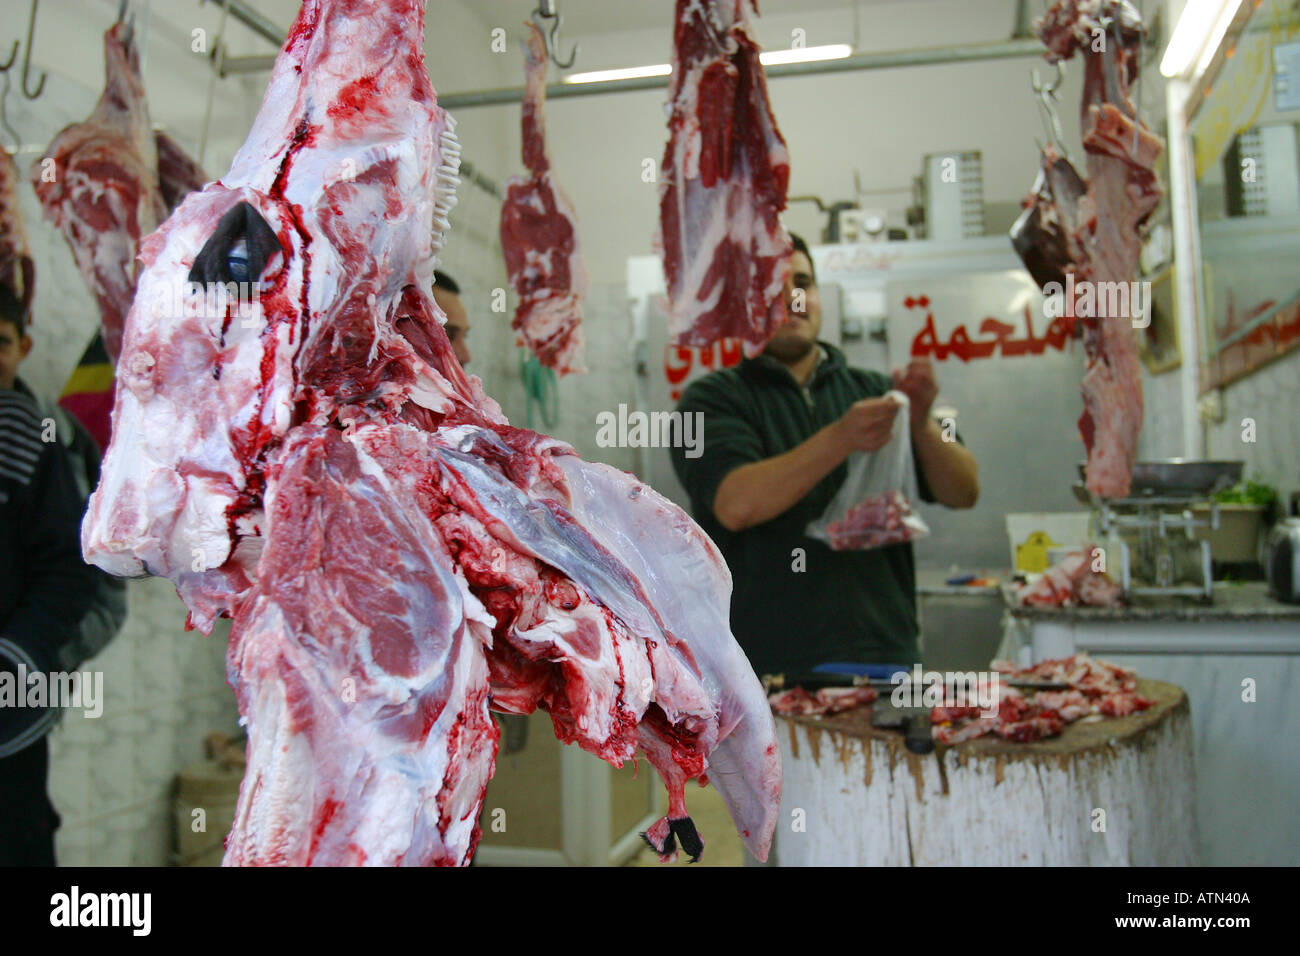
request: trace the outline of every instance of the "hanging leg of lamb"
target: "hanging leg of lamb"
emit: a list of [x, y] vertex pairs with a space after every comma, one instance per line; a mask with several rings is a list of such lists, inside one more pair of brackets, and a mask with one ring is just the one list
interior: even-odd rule
[[778, 217], [785, 207], [789, 175], [789, 154], [770, 108], [759, 48], [751, 36], [747, 6], [754, 0], [678, 0], [675, 19], [673, 69], [669, 90], [669, 138], [660, 173], [660, 226], [656, 241], [662, 255], [670, 305], [670, 339], [674, 345], [705, 347], [724, 337], [742, 338], [747, 355], [757, 354], [786, 317], [782, 295], [792, 244]]
[[[1130, 92], [1136, 79], [1143, 26], [1129, 0], [1058, 0], [1036, 24], [1036, 32], [1048, 48], [1047, 59], [1053, 63], [1082, 55], [1085, 73], [1081, 117], [1087, 172], [1087, 193], [1078, 194], [1079, 176], [1049, 147], [1040, 181], [1028, 203], [1030, 208], [1013, 229], [1013, 241], [1036, 280], [1043, 284], [1071, 271], [1076, 283], [1092, 282], [1098, 298], [1111, 284], [1137, 281], [1144, 226], [1162, 196], [1153, 167], [1164, 146], [1137, 115]], [[1082, 387], [1084, 408], [1078, 427], [1088, 452], [1087, 488], [1099, 497], [1120, 498], [1128, 496], [1144, 412], [1139, 358], [1133, 332], [1133, 314], [1082, 316], [1086, 365]]]
[[582, 303], [587, 291], [588, 277], [579, 249], [576, 218], [571, 201], [552, 176], [545, 136], [545, 89], [548, 58], [542, 33], [534, 23], [528, 23], [526, 90], [522, 110], [523, 159], [530, 176], [510, 180], [501, 216], [500, 235], [507, 271], [520, 303], [511, 326], [518, 332], [519, 344], [529, 347], [542, 364], [560, 374], [585, 371], [582, 326]]
[[[117, 429], [82, 532], [86, 557], [115, 573], [168, 575], [203, 631], [221, 614], [233, 617], [227, 669], [249, 731], [248, 766], [226, 855], [227, 864], [464, 864], [475, 851], [483, 793], [494, 768], [497, 734], [488, 712], [549, 712], [557, 735], [618, 766], [642, 752], [669, 787], [669, 812], [646, 836], [665, 860], [680, 846], [695, 858], [703, 846], [684, 805], [687, 780], [717, 785], [750, 852], [766, 855], [779, 803], [779, 757], [764, 692], [728, 629], [730, 576], [714, 546], [684, 513], [627, 474], [580, 460], [566, 444], [508, 425], [499, 408], [457, 364], [429, 289], [454, 195], [460, 150], [423, 65], [423, 0], [307, 0], [277, 62], [262, 109], [229, 174], [188, 198], [142, 249], [145, 268], [126, 330], [115, 410]], [[255, 309], [219, 296], [220, 286], [238, 280], [256, 284]], [[189, 282], [185, 309], [164, 307]]]
[[35, 267], [28, 243], [19, 203], [18, 191], [19, 173], [12, 154], [0, 147], [0, 283], [6, 287], [25, 311], [29, 310], [35, 287]]
[[136, 258], [140, 240], [154, 230], [168, 213], [158, 183], [158, 159], [136, 50], [131, 46], [129, 24], [120, 21], [107, 31], [104, 38], [106, 86], [93, 113], [83, 122], [67, 127], [54, 138], [44, 157], [32, 165], [30, 177], [47, 219], [63, 231], [79, 270], [96, 298], [106, 348], [115, 363], [121, 350], [123, 329], [133, 297], [137, 275]]

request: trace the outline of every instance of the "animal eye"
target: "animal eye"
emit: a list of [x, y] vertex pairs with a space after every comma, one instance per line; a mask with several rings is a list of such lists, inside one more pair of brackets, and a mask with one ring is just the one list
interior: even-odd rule
[[245, 282], [250, 281], [247, 242], [241, 239], [232, 246], [227, 257], [227, 266], [231, 279], [236, 282]]
[[214, 232], [197, 255], [189, 275], [189, 282], [204, 285], [212, 283], [247, 283], [257, 281], [276, 254], [283, 252], [277, 236], [258, 211], [249, 203], [241, 202], [223, 216]]

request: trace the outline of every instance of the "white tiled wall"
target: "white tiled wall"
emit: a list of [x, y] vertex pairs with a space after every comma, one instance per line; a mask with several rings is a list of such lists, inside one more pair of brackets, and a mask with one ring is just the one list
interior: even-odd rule
[[1179, 372], [1175, 369], [1153, 377], [1144, 370], [1142, 379], [1145, 410], [1143, 428], [1139, 440], [1139, 460], [1149, 460], [1179, 457], [1183, 456], [1182, 421]]
[[[1223, 392], [1224, 422], [1210, 425], [1206, 433], [1206, 458], [1245, 461], [1244, 477], [1260, 479], [1277, 488], [1284, 502], [1293, 491], [1300, 489], [1300, 349], [1226, 387]], [[1145, 374], [1143, 380], [1146, 414], [1140, 441], [1140, 457], [1146, 459], [1182, 456], [1179, 372], [1171, 371], [1155, 377]], [[1255, 442], [1243, 441], [1243, 419], [1253, 419]]]
[[[1244, 475], [1249, 478], [1258, 477], [1277, 488], [1285, 501], [1290, 493], [1300, 488], [1300, 350], [1296, 350], [1248, 377], [1228, 386], [1224, 391], [1225, 422], [1210, 427], [1207, 438], [1207, 453], [1210, 458], [1242, 459], [1245, 463]], [[1243, 441], [1243, 419], [1254, 419], [1256, 441]]]
[[101, 717], [91, 719], [78, 710], [65, 712], [62, 724], [51, 734], [50, 796], [63, 821], [57, 837], [57, 859], [63, 865], [163, 865], [169, 862], [173, 839], [171, 821], [174, 777], [185, 767], [203, 759], [202, 742], [206, 734], [217, 729], [233, 735], [238, 731], [234, 697], [224, 679], [224, 658], [229, 622], [219, 621], [211, 636], [184, 631], [185, 609], [167, 579], [148, 578], [129, 582], [129, 617], [115, 641], [82, 668], [103, 674], [104, 707]]

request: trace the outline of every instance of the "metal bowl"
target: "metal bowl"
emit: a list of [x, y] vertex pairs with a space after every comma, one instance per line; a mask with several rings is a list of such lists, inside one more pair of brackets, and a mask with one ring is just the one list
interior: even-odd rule
[[[1202, 461], [1177, 458], [1135, 463], [1133, 470], [1130, 497], [1152, 496], [1207, 497], [1240, 481], [1244, 466], [1243, 461]], [[1079, 478], [1086, 481], [1086, 463], [1078, 463]]]

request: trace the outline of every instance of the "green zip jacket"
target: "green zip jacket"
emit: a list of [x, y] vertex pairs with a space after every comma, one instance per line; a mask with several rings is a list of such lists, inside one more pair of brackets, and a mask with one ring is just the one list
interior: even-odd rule
[[[713, 515], [712, 504], [722, 480], [735, 468], [786, 453], [841, 417], [855, 401], [882, 396], [893, 387], [888, 375], [849, 367], [841, 350], [822, 342], [826, 355], [803, 388], [784, 365], [766, 356], [747, 359], [734, 368], [715, 371], [688, 386], [678, 406], [679, 412], [703, 414], [703, 437], [700, 457], [688, 458], [683, 447], [671, 450], [675, 471], [690, 497], [693, 516], [719, 547], [734, 577], [730, 626], [758, 674], [800, 671], [830, 660], [911, 664], [919, 661], [914, 558], [910, 542], [863, 551], [835, 551], [804, 533], [808, 523], [821, 515], [846, 478], [847, 466], [842, 463], [797, 504], [770, 521], [736, 533], [726, 530]], [[923, 501], [935, 501], [918, 463], [915, 472]], [[807, 557], [805, 570], [799, 570], [797, 548]]]

